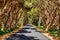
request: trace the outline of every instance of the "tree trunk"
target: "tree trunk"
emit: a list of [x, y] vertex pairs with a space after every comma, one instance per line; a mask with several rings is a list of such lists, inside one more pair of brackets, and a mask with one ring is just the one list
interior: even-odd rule
[[42, 18], [40, 13], [39, 17], [38, 26], [41, 26]]

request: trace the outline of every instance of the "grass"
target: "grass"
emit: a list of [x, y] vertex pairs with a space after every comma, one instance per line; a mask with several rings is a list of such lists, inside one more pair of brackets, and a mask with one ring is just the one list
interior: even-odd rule
[[45, 27], [44, 26], [40, 26], [37, 28], [44, 30], [45, 30]]
[[54, 29], [49, 29], [48, 32], [52, 34], [54, 36], [59, 36], [58, 33], [59, 30], [58, 29], [52, 30]]
[[0, 35], [6, 34], [13, 31], [14, 29], [11, 28], [10, 30], [2, 31], [0, 31]]
[[0, 30], [0, 35], [6, 34], [11, 32], [16, 29], [19, 28], [18, 26], [17, 28], [13, 28], [3, 31]]
[[[58, 29], [54, 29], [53, 31], [53, 29], [49, 29], [48, 31], [51, 35], [55, 36], [60, 37], [60, 35], [58, 35], [58, 31], [60, 31]], [[45, 30], [45, 27], [44, 26], [40, 26], [37, 28], [44, 30]]]

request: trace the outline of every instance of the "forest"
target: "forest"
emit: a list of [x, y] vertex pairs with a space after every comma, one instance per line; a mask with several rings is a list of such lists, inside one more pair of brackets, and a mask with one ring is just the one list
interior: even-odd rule
[[22, 27], [29, 23], [30, 24], [34, 25], [34, 27], [35, 25], [37, 29], [38, 28], [50, 33], [54, 36], [60, 37], [60, 0], [0, 0], [0, 35], [2, 35], [10, 32], [20, 27]]

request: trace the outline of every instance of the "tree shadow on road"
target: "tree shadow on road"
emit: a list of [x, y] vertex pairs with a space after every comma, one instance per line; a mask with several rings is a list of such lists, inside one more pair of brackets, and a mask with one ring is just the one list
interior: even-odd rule
[[[41, 40], [37, 38], [36, 37], [23, 34], [24, 33], [30, 33], [32, 32], [25, 29], [21, 29], [23, 30], [20, 30], [14, 34], [13, 34], [8, 38], [5, 39], [8, 40]], [[31, 30], [35, 30], [33, 27]]]
[[24, 29], [20, 30], [14, 34], [13, 34], [8, 38], [5, 39], [8, 40], [38, 40], [40, 39], [35, 39], [35, 37], [31, 36], [27, 36], [23, 34], [19, 34], [22, 33], [31, 33], [31, 31], [28, 31]]
[[6, 40], [38, 40], [40, 39], [35, 39], [35, 37], [31, 36], [27, 36], [23, 34], [15, 34], [11, 35], [8, 39], [7, 37]]
[[20, 30], [16, 33], [30, 33], [32, 32], [24, 29], [21, 30]]

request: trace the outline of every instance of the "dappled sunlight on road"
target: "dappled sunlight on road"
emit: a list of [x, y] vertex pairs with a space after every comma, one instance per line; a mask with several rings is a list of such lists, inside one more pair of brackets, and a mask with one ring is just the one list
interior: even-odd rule
[[45, 36], [37, 30], [31, 26], [27, 27], [29, 26], [25, 26], [22, 30], [20, 30], [14, 34], [12, 35], [8, 38], [5, 39], [7, 40], [51, 40], [49, 38]]

